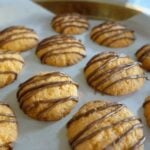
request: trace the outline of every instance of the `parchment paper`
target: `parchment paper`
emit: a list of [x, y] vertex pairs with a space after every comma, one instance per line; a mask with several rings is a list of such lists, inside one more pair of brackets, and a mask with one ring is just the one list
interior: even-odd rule
[[[89, 39], [89, 32], [93, 26], [94, 26], [104, 21], [90, 21], [90, 30], [87, 32], [79, 36], [76, 36], [76, 38], [81, 39], [83, 43], [86, 47], [87, 53], [87, 57], [82, 61], [76, 65], [69, 67], [62, 68], [52, 67], [46, 65], [42, 65], [39, 60], [34, 53], [35, 49], [28, 52], [22, 54], [25, 60], [25, 66], [23, 70], [16, 81], [12, 84], [0, 90], [0, 100], [7, 102], [11, 106], [15, 113], [17, 117], [19, 124], [19, 136], [17, 141], [15, 144], [14, 150], [70, 150], [67, 140], [66, 134], [66, 130], [65, 126], [67, 122], [78, 109], [82, 105], [87, 102], [91, 100], [107, 100], [114, 101], [126, 104], [132, 112], [134, 112], [137, 116], [141, 117], [144, 124], [144, 131], [147, 138], [145, 145], [145, 150], [150, 150], [150, 129], [148, 129], [143, 116], [143, 111], [142, 104], [146, 96], [150, 94], [150, 81], [146, 81], [144, 86], [138, 91], [134, 93], [127, 96], [118, 97], [106, 96], [99, 94], [100, 93], [95, 94], [93, 90], [87, 84], [83, 74], [83, 69], [89, 59], [94, 55], [100, 52], [113, 50], [120, 53], [124, 53], [129, 55], [135, 60], [134, 54], [138, 48], [145, 44], [150, 43], [150, 32], [149, 27], [150, 21], [150, 17], [142, 14], [121, 23], [135, 30], [136, 36], [136, 41], [130, 46], [126, 48], [112, 49], [100, 46], [96, 44]], [[23, 82], [30, 77], [38, 73], [44, 71], [60, 71], [65, 73], [71, 76], [73, 80], [80, 84], [79, 92], [80, 98], [79, 102], [75, 108], [68, 116], [61, 120], [56, 122], [44, 122], [36, 121], [26, 116], [19, 107], [16, 97], [16, 93], [18, 89], [18, 85]], [[40, 37], [40, 40], [46, 37], [56, 34], [49, 25], [52, 18], [53, 14], [36, 5], [29, 1], [24, 1], [16, 0], [15, 2], [11, 0], [0, 0], [0, 29], [13, 25], [24, 25], [33, 29], [36, 30]]]

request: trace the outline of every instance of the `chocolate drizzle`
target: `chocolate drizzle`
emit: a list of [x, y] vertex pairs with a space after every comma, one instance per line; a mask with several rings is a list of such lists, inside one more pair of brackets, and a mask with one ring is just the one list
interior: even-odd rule
[[145, 100], [144, 104], [143, 102], [143, 107], [144, 107], [148, 104], [150, 103], [150, 97], [148, 96]]
[[26, 28], [22, 26], [13, 26], [8, 28], [7, 28], [0, 32], [0, 43], [1, 47], [5, 46], [5, 44], [6, 44], [13, 41], [25, 39], [33, 39], [37, 41], [38, 41], [38, 38], [35, 32], [34, 31], [34, 30]]
[[59, 28], [59, 32], [61, 33], [65, 33], [65, 30], [71, 28], [69, 27], [73, 27], [75, 28], [87, 30], [89, 26], [88, 23], [87, 19], [85, 17], [78, 14], [65, 14], [67, 15], [62, 14], [64, 15], [59, 15], [53, 18], [52, 22], [52, 26], [55, 30], [58, 26]]
[[9, 150], [13, 150], [12, 143], [13, 142], [9, 142], [7, 143], [2, 144], [1, 143], [0, 148], [7, 148]]
[[[16, 123], [16, 116], [15, 118], [14, 114], [2, 113], [0, 113], [0, 119], [1, 117], [0, 121], [0, 125], [2, 123]], [[10, 107], [6, 104], [0, 103], [0, 106], [3, 107], [3, 106]], [[1, 118], [2, 116], [3, 118], [4, 119]]]
[[[117, 113], [118, 113], [118, 111], [122, 110], [123, 107], [124, 109], [124, 105], [119, 104], [121, 105], [113, 104], [115, 105], [111, 105], [105, 108], [106, 109], [101, 109], [98, 111], [104, 111], [104, 110], [109, 108], [110, 107], [114, 107], [115, 108], [116, 106], [116, 109], [112, 110], [112, 111], [107, 113], [103, 116], [99, 118], [96, 120], [95, 120], [86, 126], [85, 126], [83, 130], [81, 130], [72, 140], [71, 138], [69, 143], [71, 144], [71, 145], [85, 133], [95, 125], [100, 123], [107, 118]], [[99, 110], [95, 111], [97, 110], [94, 111], [96, 112]], [[93, 111], [92, 113], [94, 113]]]
[[[121, 140], [129, 134], [135, 130], [133, 129], [141, 128], [144, 126], [140, 123], [138, 123], [134, 125], [126, 131], [119, 137], [116, 139], [111, 143], [104, 148], [104, 150], [108, 150], [112, 147], [114, 147], [112, 146], [118, 143], [122, 141]], [[142, 138], [143, 138], [143, 137], [142, 136]], [[139, 144], [139, 141], [138, 142]]]
[[70, 84], [77, 86], [79, 86], [77, 84], [71, 81], [60, 81], [56, 82], [50, 82], [44, 83], [34, 87], [29, 88], [20, 94], [20, 89], [18, 95], [18, 100], [21, 101], [21, 99], [27, 95], [32, 95], [34, 91], [35, 92], [36, 92], [40, 90], [40, 91], [46, 88], [54, 87], [67, 85]]
[[[116, 23], [112, 22], [110, 22], [106, 23], [108, 22], [104, 23], [98, 26], [94, 27], [91, 33], [91, 39], [93, 39], [93, 41], [97, 41], [100, 44], [111, 47], [112, 46], [114, 46], [111, 44], [115, 44], [115, 42], [119, 41], [121, 42], [121, 40], [126, 40], [126, 44], [124, 43], [120, 43], [122, 44], [123, 48], [124, 46], [128, 46], [133, 40], [134, 42], [134, 35], [133, 33], [134, 31], [128, 29]], [[120, 45], [116, 45], [115, 47], [120, 47]]]
[[[125, 124], [129, 124], [130, 126], [126, 129], [121, 132], [116, 138], [103, 148], [103, 149], [107, 150], [109, 149], [113, 149], [114, 145], [121, 142], [123, 139], [124, 138], [131, 134], [137, 129], [138, 129], [142, 130], [143, 124], [142, 126], [141, 120], [136, 118], [133, 116], [126, 117], [122, 119], [121, 117], [118, 121], [118, 119], [113, 123], [114, 122], [110, 122], [110, 125], [102, 126], [101, 126], [98, 128], [99, 125], [114, 116], [119, 115], [118, 113], [124, 111], [123, 109], [127, 109], [126, 108], [123, 104], [111, 103], [106, 102], [103, 106], [100, 106], [94, 109], [90, 109], [90, 110], [83, 112], [85, 113], [80, 113], [80, 112], [76, 115], [68, 122], [67, 127], [68, 128], [69, 128], [74, 125], [74, 124], [77, 120], [79, 122], [81, 118], [83, 119], [84, 117], [88, 118], [90, 114], [91, 115], [94, 115], [94, 113], [96, 113], [95, 115], [99, 113], [105, 111], [108, 113], [101, 113], [104, 114], [100, 117], [94, 120], [88, 124], [83, 127], [85, 128], [82, 129], [70, 139], [69, 140], [71, 146], [73, 150], [75, 150], [77, 146], [87, 141], [91, 140], [99, 134], [101, 134], [101, 133], [111, 129], [114, 130], [121, 126], [123, 127]], [[145, 138], [144, 136], [137, 138], [136, 143], [132, 143], [134, 144], [130, 147], [130, 149], [134, 149], [144, 144]], [[93, 127], [97, 125], [97, 129]], [[95, 103], [95, 107], [97, 104], [98, 103]], [[91, 131], [91, 132], [88, 131], [92, 130]], [[93, 104], [94, 106], [94, 101]]]
[[[80, 56], [79, 60], [85, 57], [86, 55], [85, 49], [81, 42], [77, 40], [72, 37], [64, 35], [56, 35], [49, 38], [47, 38], [40, 42], [40, 43], [37, 48], [36, 53], [38, 56], [38, 53], [42, 63], [46, 63], [46, 61], [48, 58], [49, 60], [51, 56], [58, 56], [59, 58], [59, 55], [69, 55], [74, 54]], [[69, 58], [73, 59], [72, 57]], [[40, 53], [41, 51], [41, 55]]]
[[0, 62], [9, 61], [14, 61], [19, 62], [23, 64], [25, 63], [21, 60], [15, 58], [11, 58], [5, 57], [4, 58], [0, 58]]
[[[35, 76], [26, 81], [22, 84], [21, 84], [19, 89], [17, 93], [17, 97], [20, 104], [20, 108], [22, 108], [23, 109], [25, 113], [29, 113], [34, 109], [38, 109], [36, 108], [41, 107], [42, 109], [38, 110], [36, 113], [36, 118], [39, 120], [45, 120], [44, 116], [50, 111], [54, 108], [59, 104], [71, 101], [75, 103], [77, 103], [78, 99], [78, 96], [73, 96], [61, 97], [54, 99], [52, 98], [48, 99], [36, 99], [32, 101], [29, 102], [30, 97], [37, 93], [38, 92], [42, 92], [42, 90], [51, 88], [64, 86], [67, 85], [74, 85], [78, 88], [78, 84], [68, 79], [70, 78], [66, 75], [62, 73], [56, 72], [50, 72], [52, 73], [48, 73]], [[66, 78], [66, 80], [50, 81], [46, 81], [52, 77], [64, 77]], [[44, 106], [43, 108], [41, 106], [43, 105]], [[33, 86], [30, 85], [35, 85]]]
[[[3, 107], [7, 107], [8, 110], [8, 108], [10, 109], [9, 105], [2, 102], [0, 102], [0, 125], [1, 124], [7, 124], [6, 130], [6, 136], [3, 135], [5, 133], [2, 133], [2, 137], [4, 139], [0, 140], [3, 142], [0, 144], [0, 149], [3, 148], [1, 149], [6, 149], [4, 148], [11, 150], [13, 149], [13, 145], [12, 145], [15, 139], [8, 137], [10, 136], [7, 132], [11, 132], [10, 129], [9, 129], [12, 125], [13, 127], [16, 123], [17, 124], [16, 118], [14, 114], [12, 113], [14, 112], [5, 113], [5, 110], [4, 112]], [[1, 111], [2, 108], [3, 111]], [[5, 127], [4, 125], [2, 126]], [[7, 130], [8, 128], [9, 130]], [[9, 125], [10, 123], [10, 126]], [[5, 138], [6, 137], [8, 138]], [[4, 143], [5, 142], [7, 143]]]
[[[86, 71], [90, 68], [96, 64], [98, 65], [97, 66], [97, 67], [87, 75], [87, 81], [90, 86], [94, 87], [95, 90], [99, 90], [104, 93], [105, 93], [105, 91], [113, 85], [118, 83], [122, 81], [136, 79], [141, 78], [145, 78], [147, 77], [143, 74], [137, 74], [122, 76], [115, 78], [112, 80], [111, 80], [114, 76], [115, 75], [120, 73], [126, 70], [128, 70], [134, 68], [134, 67], [139, 65], [139, 63], [130, 61], [130, 60], [127, 62], [123, 64], [118, 65], [107, 69], [107, 66], [111, 63], [119, 60], [120, 59], [128, 59], [128, 56], [123, 55], [119, 55], [113, 52], [106, 52], [98, 54], [95, 56], [89, 61], [84, 69], [86, 75]], [[102, 63], [100, 64], [97, 63]]]
[[[138, 59], [138, 61], [142, 62], [147, 56], [150, 56], [150, 45], [147, 44], [147, 45], [145, 45], [142, 47], [136, 52], [136, 55]], [[140, 53], [141, 53], [141, 54]], [[140, 54], [140, 55], [139, 54]], [[138, 56], [139, 55], [139, 56]]]
[[[18, 75], [16, 72], [12, 71], [0, 71], [0, 75], [13, 75], [14, 77], [14, 78], [11, 82], [11, 83], [15, 81], [17, 79], [17, 75]], [[2, 88], [4, 86], [3, 84]]]

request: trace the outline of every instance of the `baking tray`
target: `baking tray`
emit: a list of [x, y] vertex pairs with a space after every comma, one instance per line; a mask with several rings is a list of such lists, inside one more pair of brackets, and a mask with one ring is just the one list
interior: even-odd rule
[[[82, 61], [74, 66], [61, 68], [46, 66], [48, 65], [42, 65], [39, 60], [35, 55], [35, 49], [29, 51], [22, 54], [25, 60], [25, 66], [23, 70], [16, 81], [12, 84], [0, 90], [0, 99], [3, 101], [8, 102], [15, 112], [18, 120], [19, 128], [19, 136], [17, 141], [15, 144], [14, 150], [71, 150], [67, 141], [66, 130], [66, 124], [68, 121], [79, 108], [83, 104], [91, 100], [108, 100], [114, 102], [118, 102], [126, 104], [133, 113], [141, 118], [144, 124], [144, 133], [147, 138], [145, 144], [145, 150], [150, 150], [150, 130], [147, 126], [144, 119], [143, 114], [143, 110], [142, 106], [144, 99], [150, 92], [150, 81], [146, 81], [143, 87], [138, 91], [132, 94], [125, 96], [117, 97], [102, 95], [98, 93], [95, 94], [94, 90], [90, 88], [87, 84], [83, 73], [83, 69], [86, 64], [91, 57], [100, 52], [113, 50], [119, 53], [124, 53], [130, 56], [135, 59], [134, 55], [137, 49], [139, 49], [141, 46], [150, 42], [150, 32], [149, 28], [150, 20], [150, 16], [147, 15], [138, 11], [138, 13], [136, 13], [125, 20], [121, 19], [120, 23], [127, 26], [135, 31], [136, 39], [134, 43], [130, 46], [125, 48], [113, 49], [108, 48], [98, 45], [90, 40], [89, 35], [91, 28], [103, 22], [103, 20], [90, 20], [90, 29], [85, 33], [81, 35], [75, 36], [77, 39], [81, 39], [86, 48], [87, 52], [87, 57]], [[79, 102], [69, 115], [59, 121], [55, 122], [42, 122], [34, 120], [28, 117], [20, 110], [16, 97], [16, 93], [18, 89], [18, 85], [23, 82], [30, 77], [36, 74], [45, 71], [60, 71], [65, 73], [71, 76], [73, 80], [79, 83], [79, 94], [80, 98]], [[47, 11], [31, 2], [21, 2], [17, 1], [17, 5], [9, 0], [9, 6], [6, 1], [5, 3], [0, 2], [1, 7], [0, 14], [0, 19], [4, 19], [0, 24], [1, 29], [8, 26], [18, 24], [27, 26], [32, 28], [36, 30], [40, 37], [40, 40], [46, 37], [56, 34], [50, 26], [50, 22], [53, 17], [53, 13]], [[14, 15], [9, 19], [7, 17], [12, 14]], [[148, 77], [150, 75], [147, 73]]]

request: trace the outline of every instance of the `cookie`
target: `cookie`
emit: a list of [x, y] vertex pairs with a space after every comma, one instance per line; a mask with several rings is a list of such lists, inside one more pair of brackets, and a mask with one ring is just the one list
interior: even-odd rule
[[64, 14], [58, 15], [53, 18], [51, 23], [52, 27], [56, 32], [64, 34], [68, 34], [72, 35], [76, 34], [80, 34], [86, 31], [87, 29], [88, 31], [89, 26], [87, 18], [85, 16], [75, 13], [71, 13], [69, 14]]
[[75, 64], [82, 60], [86, 55], [86, 51], [82, 43], [78, 40], [70, 36], [64, 35], [56, 35], [45, 39], [40, 42], [38, 46], [36, 51], [36, 55], [40, 58], [42, 63], [45, 64], [53, 66], [61, 67], [70, 66]]
[[133, 31], [115, 22], [105, 22], [93, 28], [90, 35], [92, 40], [100, 45], [112, 48], [121, 48], [126, 47], [132, 44], [134, 41], [135, 40], [134, 33]]
[[122, 104], [112, 103], [105, 101], [92, 101], [82, 106], [79, 110], [68, 123], [67, 126], [67, 135], [72, 149], [75, 150], [127, 150], [132, 149], [140, 150], [144, 150], [144, 144], [145, 138], [143, 134], [143, 126], [140, 120], [141, 119], [136, 118], [128, 109], [127, 107]]
[[146, 44], [148, 45], [145, 45], [139, 49], [136, 53], [136, 56], [139, 62], [141, 62], [142, 65], [141, 66], [148, 71], [150, 71], [150, 44]]
[[9, 84], [10, 84], [16, 80], [18, 75], [21, 71], [23, 67], [24, 63], [24, 61], [20, 54], [11, 52], [0, 52], [0, 88], [1, 88]]
[[5, 104], [1, 102], [0, 103], [0, 149], [3, 150], [12, 150], [13, 148], [13, 144], [16, 140], [18, 135], [18, 131], [16, 118], [13, 112], [9, 106], [10, 105]]
[[23, 26], [12, 26], [10, 27], [9, 27], [5, 29], [0, 32], [0, 47], [3, 51], [6, 50], [17, 52], [20, 52], [28, 50], [34, 48], [38, 43], [38, 36], [34, 30], [32, 29], [27, 28]]
[[51, 72], [49, 73], [43, 73], [35, 76], [26, 81], [19, 86], [19, 90], [18, 91], [17, 96], [20, 106], [20, 107], [24, 112], [26, 114], [32, 118], [43, 121], [54, 121], [59, 120], [68, 114], [73, 108], [76, 104], [78, 100], [78, 96], [77, 89], [78, 86], [69, 76], [59, 72]]
[[114, 52], [104, 52], [96, 55], [92, 58], [89, 61], [84, 69], [84, 73], [87, 80], [87, 83], [97, 91], [102, 92], [100, 93], [117, 96], [128, 94], [133, 92], [141, 88], [144, 83], [144, 80], [145, 76], [142, 68], [140, 68], [139, 63], [133, 61], [130, 57], [123, 54], [118, 54]]
[[143, 105], [144, 111], [144, 115], [146, 119], [148, 125], [150, 128], [150, 96], [148, 96], [148, 98], [147, 96]]

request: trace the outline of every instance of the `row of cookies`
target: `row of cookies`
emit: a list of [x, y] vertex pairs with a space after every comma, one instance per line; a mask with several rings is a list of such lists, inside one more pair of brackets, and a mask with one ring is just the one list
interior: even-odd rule
[[[120, 95], [125, 95], [133, 92], [139, 89], [144, 83], [144, 79], [147, 78], [144, 73], [143, 69], [140, 67], [138, 62], [134, 62], [129, 56], [122, 54], [118, 54], [114, 52], [104, 52], [98, 54], [91, 58], [87, 64], [84, 69], [84, 73], [87, 80], [87, 83], [97, 91], [98, 91], [104, 94], [119, 96]], [[17, 76], [22, 69], [24, 64], [24, 61], [22, 57], [18, 53], [8, 52], [1, 52], [0, 55], [0, 86], [1, 88], [13, 82], [17, 77]], [[56, 59], [60, 64], [66, 63], [70, 61], [61, 61], [60, 59]], [[74, 57], [74, 61], [76, 59], [75, 56], [72, 56], [67, 59]], [[69, 55], [75, 55], [73, 54], [75, 53], [71, 54]], [[59, 56], [60, 55], [56, 55], [56, 57]], [[37, 51], [40, 52], [40, 50]]]
[[[34, 30], [21, 26], [12, 26], [1, 31], [0, 34], [0, 47], [1, 51], [9, 51], [20, 52], [33, 48], [37, 46], [36, 54], [41, 60], [41, 62], [49, 65], [56, 66], [67, 66], [75, 64], [81, 60], [82, 58], [86, 56], [86, 53], [84, 45], [78, 40], [70, 36], [64, 35], [60, 35], [52, 36], [43, 40], [38, 44], [39, 39], [38, 36]], [[91, 38], [98, 43], [101, 43], [101, 45], [106, 45], [110, 43], [111, 47], [116, 47], [120, 45], [129, 45], [134, 36], [130, 30], [116, 23], [112, 22], [105, 22], [107, 23], [103, 23], [96, 27], [94, 27], [91, 33]], [[149, 45], [144, 45], [136, 54], [138, 60], [143, 63], [143, 67], [148, 70], [150, 69], [149, 56]], [[61, 63], [56, 59], [61, 59]], [[120, 35], [120, 38], [116, 36]], [[119, 40], [115, 40], [114, 38], [118, 39]]]
[[[72, 150], [83, 150], [83, 148], [90, 150], [113, 149], [115, 150], [120, 149], [133, 149], [144, 150], [144, 145], [145, 137], [143, 131], [143, 125], [140, 119], [134, 116], [133, 114], [124, 104], [114, 103], [106, 101], [97, 100], [93, 101], [87, 103], [81, 107], [77, 113], [72, 117], [67, 124], [67, 132], [68, 140]], [[18, 127], [16, 118], [13, 112], [7, 104], [0, 103], [0, 129], [1, 133], [0, 138], [0, 147], [4, 150], [13, 149], [13, 144], [16, 140], [18, 135]], [[60, 99], [60, 103], [63, 103], [63, 105], [57, 103], [55, 107], [52, 101], [52, 109], [50, 106], [50, 111], [45, 107], [44, 111], [42, 111], [42, 116], [46, 118], [52, 117], [58, 113], [57, 108], [59, 110], [70, 107], [69, 102], [65, 102], [66, 107], [64, 107], [64, 103], [62, 99]], [[149, 123], [149, 105], [148, 101], [144, 104], [145, 110], [145, 115], [147, 118]], [[32, 112], [33, 118], [38, 109], [37, 109]], [[44, 105], [49, 105], [50, 103], [47, 104], [46, 101], [43, 101]], [[53, 109], [57, 112], [49, 113]], [[35, 106], [31, 105], [30, 109]], [[36, 118], [40, 116], [40, 113]], [[74, 101], [72, 98], [72, 102]]]

